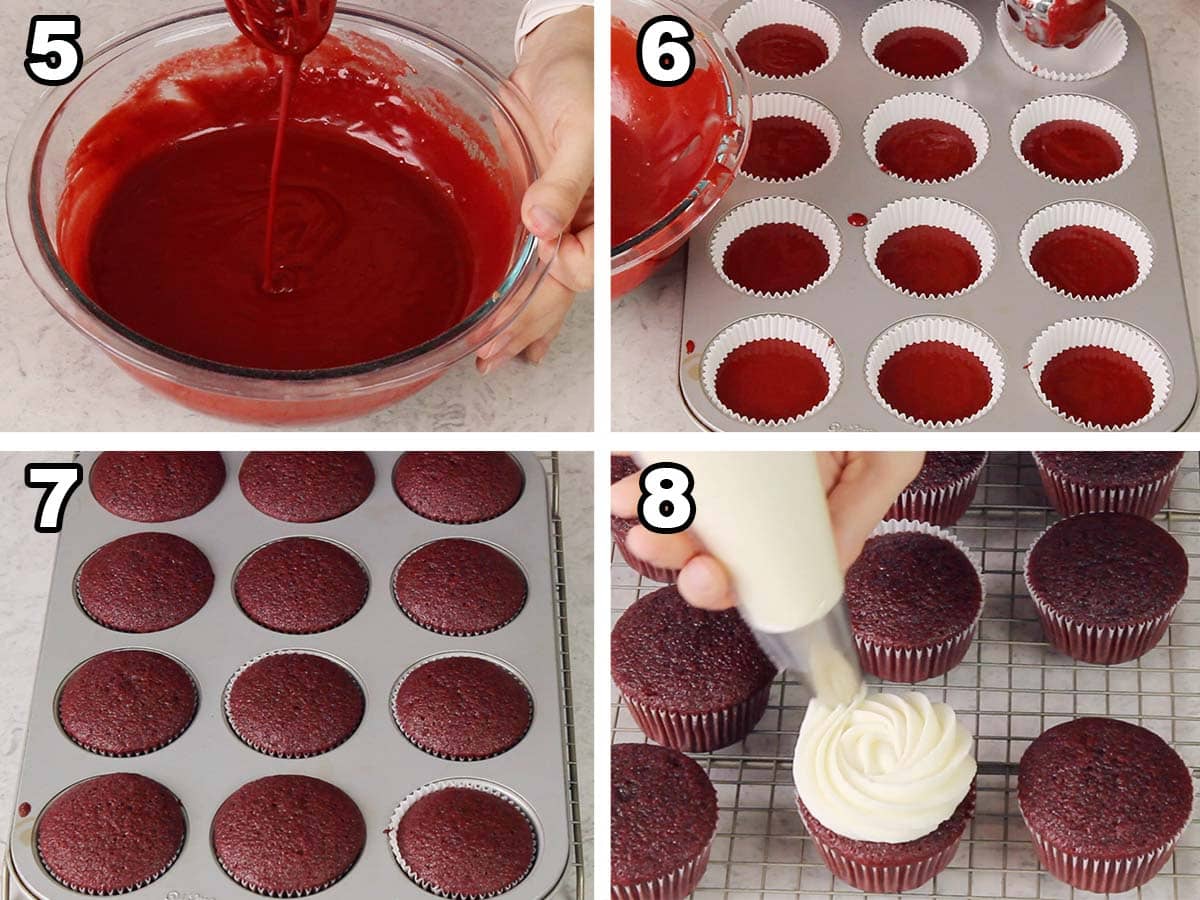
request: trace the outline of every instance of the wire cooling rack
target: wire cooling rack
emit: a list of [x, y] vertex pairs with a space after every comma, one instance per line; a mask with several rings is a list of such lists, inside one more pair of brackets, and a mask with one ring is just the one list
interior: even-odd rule
[[[1030, 454], [992, 453], [972, 507], [954, 530], [983, 563], [986, 603], [978, 634], [963, 662], [946, 675], [916, 687], [933, 700], [949, 702], [975, 737], [979, 765], [977, 811], [951, 865], [931, 882], [906, 896], [949, 898], [1097, 898], [1062, 883], [1040, 868], [1017, 806], [1017, 765], [1027, 745], [1047, 728], [1082, 715], [1106, 715], [1139, 723], [1168, 740], [1197, 775], [1200, 767], [1200, 459], [1189, 453], [1168, 507], [1157, 519], [1185, 548], [1192, 566], [1188, 589], [1162, 642], [1140, 659], [1113, 668], [1078, 663], [1047, 646], [1021, 574], [1026, 548], [1059, 516], [1048, 506]], [[864, 894], [832, 876], [806, 833], [795, 808], [790, 761], [808, 695], [805, 686], [783, 675], [773, 685], [767, 713], [745, 742], [715, 753], [693, 757], [707, 770], [718, 792], [719, 820], [708, 869], [693, 896], [700, 900], [764, 900], [781, 895], [863, 898]], [[1200, 898], [1200, 818], [1195, 817], [1159, 876], [1138, 890], [1115, 896], [1153, 900]], [[612, 548], [613, 620], [635, 599], [662, 586], [632, 571]], [[614, 685], [613, 742], [645, 741]]]

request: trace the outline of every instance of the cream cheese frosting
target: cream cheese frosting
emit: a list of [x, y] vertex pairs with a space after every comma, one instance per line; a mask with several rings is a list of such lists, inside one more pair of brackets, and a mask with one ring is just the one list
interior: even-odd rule
[[833, 706], [811, 700], [800, 729], [794, 757], [793, 775], [798, 795], [812, 815], [826, 828], [854, 840], [901, 844], [929, 834], [952, 815], [969, 790], [976, 773], [971, 736], [947, 704], [933, 703], [921, 693], [868, 694], [864, 685], [851, 702]]

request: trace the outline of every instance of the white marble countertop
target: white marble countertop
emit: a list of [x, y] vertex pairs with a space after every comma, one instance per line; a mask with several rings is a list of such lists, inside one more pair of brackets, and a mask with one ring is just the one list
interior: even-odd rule
[[[14, 796], [41, 639], [46, 602], [57, 539], [54, 535], [37, 535], [31, 527], [40, 494], [22, 487], [24, 466], [30, 462], [70, 461], [71, 453], [0, 454], [0, 483], [6, 490], [5, 502], [0, 505], [0, 558], [7, 560], [4, 600], [0, 600], [0, 740], [0, 858], [4, 853], [16, 797]], [[568, 607], [585, 846], [585, 871], [591, 872], [594, 828], [592, 819], [593, 739], [593, 456], [589, 453], [560, 453], [560, 509], [563, 522]], [[574, 878], [566, 880], [558, 896], [574, 897]]]
[[[1197, 149], [1200, 144], [1200, 58], [1196, 49], [1200, 44], [1200, 5], [1191, 0], [1119, 0], [1141, 26], [1148, 42], [1178, 241], [1192, 321], [1194, 342], [1200, 347], [1200, 158]], [[677, 367], [682, 311], [683, 253], [679, 253], [662, 270], [625, 298], [614, 308], [612, 325], [613, 427], [616, 431], [690, 431], [698, 428], [686, 410], [678, 388]], [[723, 0], [694, 0], [695, 8], [712, 13]], [[1200, 429], [1200, 412], [1188, 423], [1191, 429]]]
[[[7, 228], [0, 228], [0, 291], [5, 299], [0, 317], [0, 374], [6, 386], [0, 405], [0, 431], [253, 430], [186, 410], [142, 387], [116, 368], [98, 348], [62, 320], [36, 290], [17, 259]], [[536, 367], [517, 361], [486, 377], [478, 376], [471, 359], [461, 361], [425, 391], [387, 410], [321, 430], [372, 431], [587, 431], [592, 427], [593, 341], [593, 306], [590, 294], [577, 300], [564, 329], [544, 362]], [[121, 0], [8, 0], [0, 5], [0, 32], [10, 36], [10, 57], [0, 76], [0, 165], [5, 171], [15, 132], [43, 90], [26, 77], [16, 56], [18, 44], [23, 47], [30, 17], [38, 13], [80, 12], [85, 51], [142, 22], [214, 0], [157, 0], [149, 14], [145, 3]], [[504, 73], [513, 67], [512, 37], [522, 0], [355, 0], [359, 5], [383, 8], [439, 28], [478, 52]]]

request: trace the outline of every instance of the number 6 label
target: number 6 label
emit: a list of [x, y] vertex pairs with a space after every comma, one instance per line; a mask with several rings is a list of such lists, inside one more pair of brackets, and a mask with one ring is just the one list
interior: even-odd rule
[[674, 534], [689, 528], [697, 511], [691, 493], [694, 487], [694, 479], [689, 470], [681, 465], [669, 463], [658, 463], [649, 466], [643, 470], [640, 478], [641, 496], [638, 506], [638, 519], [650, 531], [661, 534]]
[[652, 18], [643, 27], [638, 35], [637, 56], [639, 68], [644, 78], [654, 85], [668, 87], [681, 85], [689, 79], [695, 70], [696, 58], [691, 43], [695, 36], [691, 25], [679, 17], [665, 15]]
[[71, 15], [35, 15], [31, 19], [24, 66], [29, 77], [39, 84], [50, 86], [61, 86], [73, 81], [79, 74], [83, 65], [83, 52], [78, 42], [82, 29], [80, 17]]

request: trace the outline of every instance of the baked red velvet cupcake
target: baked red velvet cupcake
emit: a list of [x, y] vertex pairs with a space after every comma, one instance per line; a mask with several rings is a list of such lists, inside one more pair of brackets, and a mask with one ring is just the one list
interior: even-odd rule
[[951, 533], [925, 523], [891, 520], [880, 525], [846, 575], [845, 596], [859, 657], [864, 669], [888, 681], [915, 683], [944, 674], [962, 661], [974, 635], [983, 606], [982, 578], [961, 544]]
[[1018, 796], [1021, 813], [1031, 834], [1040, 861], [1054, 877], [1077, 888], [1098, 893], [1120, 893], [1134, 889], [1152, 879], [1164, 865], [1190, 819], [1193, 802], [1193, 785], [1190, 771], [1177, 752], [1155, 734], [1142, 727], [1113, 719], [1088, 717], [1057, 725], [1040, 735], [1025, 752], [1019, 765]]
[[885, 519], [919, 521], [941, 526], [952, 526], [963, 516], [973, 500], [987, 459], [987, 454], [982, 452], [927, 452], [917, 477], [901, 492]]
[[524, 473], [513, 457], [504, 452], [409, 452], [400, 457], [393, 471], [393, 485], [398, 496], [407, 507], [424, 518], [451, 524], [473, 524], [496, 518], [509, 510], [519, 500], [524, 488]]
[[1188, 561], [1185, 551], [1168, 532], [1143, 517], [1117, 513], [1098, 513], [1069, 517], [1052, 526], [1038, 538], [1026, 555], [1025, 579], [1048, 641], [1061, 652], [1081, 661], [1110, 665], [1132, 660], [1151, 650], [1164, 635], [1188, 582]]
[[611, 674], [639, 726], [653, 741], [687, 752], [706, 752], [727, 746], [744, 738], [764, 714], [776, 668], [763, 653], [737, 611], [708, 612], [688, 605], [673, 587], [666, 587], [640, 598], [620, 616], [611, 635]]
[[392, 849], [399, 865], [424, 890], [462, 900], [478, 900], [504, 893], [519, 884], [531, 870], [537, 854], [537, 840], [532, 824], [517, 804], [494, 788], [483, 785], [430, 785], [415, 792], [397, 810], [390, 827]]
[[[613, 515], [610, 518], [613, 539], [621, 555], [628, 565], [642, 576], [651, 580], [669, 584], [674, 583], [678, 575], [678, 570], [666, 569], [654, 566], [636, 557], [627, 549], [626, 540], [628, 533], [639, 521], [635, 518], [624, 518]], [[611, 479], [610, 484], [614, 484], [622, 479], [639, 471], [639, 467], [631, 457], [613, 454], [611, 458]]]
[[1155, 516], [1167, 503], [1183, 459], [1183, 452], [1034, 452], [1033, 457], [1047, 495], [1052, 505], [1064, 516], [1093, 512], [1111, 512], [1137, 514], [1148, 518]]
[[365, 704], [362, 689], [352, 674], [341, 665], [325, 657], [306, 652], [284, 651], [264, 656], [249, 664], [235, 675], [226, 691], [225, 708], [230, 726], [246, 744], [267, 755], [288, 758], [305, 758], [330, 751], [349, 739], [362, 721]]
[[407, 738], [420, 749], [439, 757], [455, 760], [481, 760], [501, 754], [521, 741], [532, 722], [533, 706], [527, 689], [511, 671], [491, 661], [472, 656], [454, 656], [435, 659], [424, 663], [406, 675], [397, 685], [392, 702], [395, 721]]
[[624, 743], [613, 746], [611, 756], [611, 876], [613, 900], [682, 900], [696, 887], [706, 869], [718, 819], [716, 792], [707, 774], [696, 762], [674, 749], [646, 744]]
[[183, 734], [195, 717], [199, 700], [196, 684], [184, 667], [170, 657], [149, 650], [114, 650], [95, 655], [71, 673], [60, 690], [58, 701], [58, 718], [65, 733], [78, 745], [92, 752], [110, 756], [134, 756], [151, 752], [166, 746]]
[[338, 881], [349, 872], [365, 848], [366, 828], [360, 809], [345, 792], [323, 780], [299, 775], [274, 775], [245, 784], [224, 801], [212, 821], [212, 844], [222, 867], [239, 885], [266, 896], [299, 896], [320, 891]]
[[195, 514], [213, 501], [224, 484], [226, 472], [221, 454], [214, 452], [127, 452], [108, 451], [100, 454], [91, 468], [90, 487], [98, 503], [112, 514], [132, 521], [156, 523], [180, 519]]
[[330, 541], [308, 537], [289, 537], [269, 543], [252, 553], [237, 570], [233, 588], [236, 601], [252, 620], [269, 629], [286, 634], [311, 634], [330, 630], [350, 620], [365, 604], [369, 587], [369, 577], [360, 561], [344, 548]]
[[137, 774], [119, 773], [94, 777], [68, 788], [49, 803], [37, 824], [37, 851], [50, 876], [68, 888], [86, 894], [120, 894], [145, 886], [163, 875], [174, 863], [182, 849], [187, 829], [183, 809], [178, 797], [158, 782]]
[[195, 545], [180, 537], [166, 533], [143, 532], [116, 539], [97, 550], [81, 566], [76, 579], [76, 593], [82, 608], [97, 623], [113, 630], [132, 633], [149, 633], [173, 627], [191, 618], [206, 604], [214, 585], [214, 574], [206, 557]]
[[501, 550], [481, 542], [465, 539], [444, 539], [430, 543], [410, 553], [397, 568], [393, 583], [395, 599], [406, 615], [421, 627], [443, 634], [458, 636], [474, 636], [497, 630], [512, 621], [524, 607], [528, 591], [526, 579], [519, 565]]
[[366, 500], [374, 486], [375, 474], [370, 458], [363, 452], [252, 452], [245, 457], [239, 472], [239, 482], [244, 496], [258, 510], [271, 517], [288, 522], [311, 523], [331, 520], [352, 512]]

